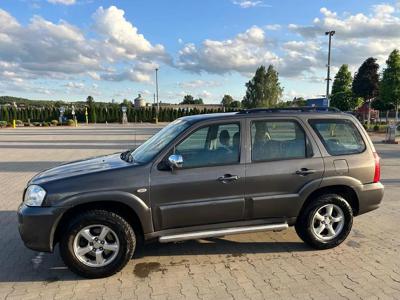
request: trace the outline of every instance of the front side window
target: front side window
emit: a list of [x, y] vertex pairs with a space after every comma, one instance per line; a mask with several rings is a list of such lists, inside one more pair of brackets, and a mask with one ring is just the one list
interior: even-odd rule
[[183, 156], [183, 168], [190, 168], [239, 163], [240, 151], [240, 127], [238, 123], [233, 123], [229, 124], [215, 124], [198, 129], [191, 134], [175, 148], [175, 153]]
[[329, 154], [334, 155], [342, 155], [360, 153], [364, 151], [366, 146], [358, 130], [352, 121], [346, 120], [325, 119], [323, 120], [310, 120], [309, 122], [320, 138]]
[[252, 149], [252, 161], [265, 161], [280, 160], [300, 158], [306, 158], [306, 137], [304, 131], [296, 121], [268, 121], [262, 120], [260, 121], [253, 121], [251, 125]]
[[154, 135], [144, 143], [131, 153], [133, 161], [137, 163], [145, 163], [149, 162], [162, 150], [171, 142], [181, 133], [190, 126], [190, 123], [181, 119], [177, 119], [164, 128]]

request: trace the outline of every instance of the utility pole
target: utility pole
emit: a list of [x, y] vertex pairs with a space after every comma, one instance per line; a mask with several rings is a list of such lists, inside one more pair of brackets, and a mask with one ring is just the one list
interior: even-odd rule
[[329, 91], [330, 81], [330, 70], [331, 52], [331, 41], [332, 37], [335, 33], [335, 31], [329, 31], [324, 33], [329, 36], [329, 40], [328, 57], [327, 71], [327, 75], [326, 82], [327, 80], [326, 93], [326, 98], [328, 102], [328, 107], [330, 107]]
[[158, 123], [159, 111], [159, 105], [158, 88], [158, 70], [160, 69], [156, 68], [155, 70], [156, 82], [156, 99], [157, 103], [156, 112], [156, 123]]

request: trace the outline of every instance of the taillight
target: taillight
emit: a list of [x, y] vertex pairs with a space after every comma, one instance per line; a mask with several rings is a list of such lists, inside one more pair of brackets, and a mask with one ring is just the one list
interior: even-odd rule
[[373, 182], [376, 183], [380, 181], [380, 159], [379, 155], [375, 152], [372, 154], [374, 155], [375, 165], [375, 170]]

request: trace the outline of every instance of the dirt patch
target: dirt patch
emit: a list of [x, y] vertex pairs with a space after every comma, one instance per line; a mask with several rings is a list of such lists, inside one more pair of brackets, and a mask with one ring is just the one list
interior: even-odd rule
[[346, 244], [351, 247], [356, 248], [360, 248], [361, 246], [359, 242], [353, 240], [349, 240]]
[[150, 262], [148, 263], [139, 263], [135, 265], [134, 273], [137, 277], [144, 278], [148, 277], [151, 272], [158, 272], [160, 271], [164, 273], [166, 270], [165, 268], [161, 268], [161, 267], [160, 263], [156, 262]]

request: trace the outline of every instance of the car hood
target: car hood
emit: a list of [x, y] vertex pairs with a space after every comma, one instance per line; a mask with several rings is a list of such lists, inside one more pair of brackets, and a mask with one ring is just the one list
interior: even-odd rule
[[116, 153], [111, 155], [96, 157], [84, 160], [76, 161], [64, 164], [44, 171], [38, 174], [32, 178], [28, 184], [39, 184], [60, 179], [82, 175], [99, 172], [131, 166], [132, 164], [125, 161], [120, 158], [120, 153]]

